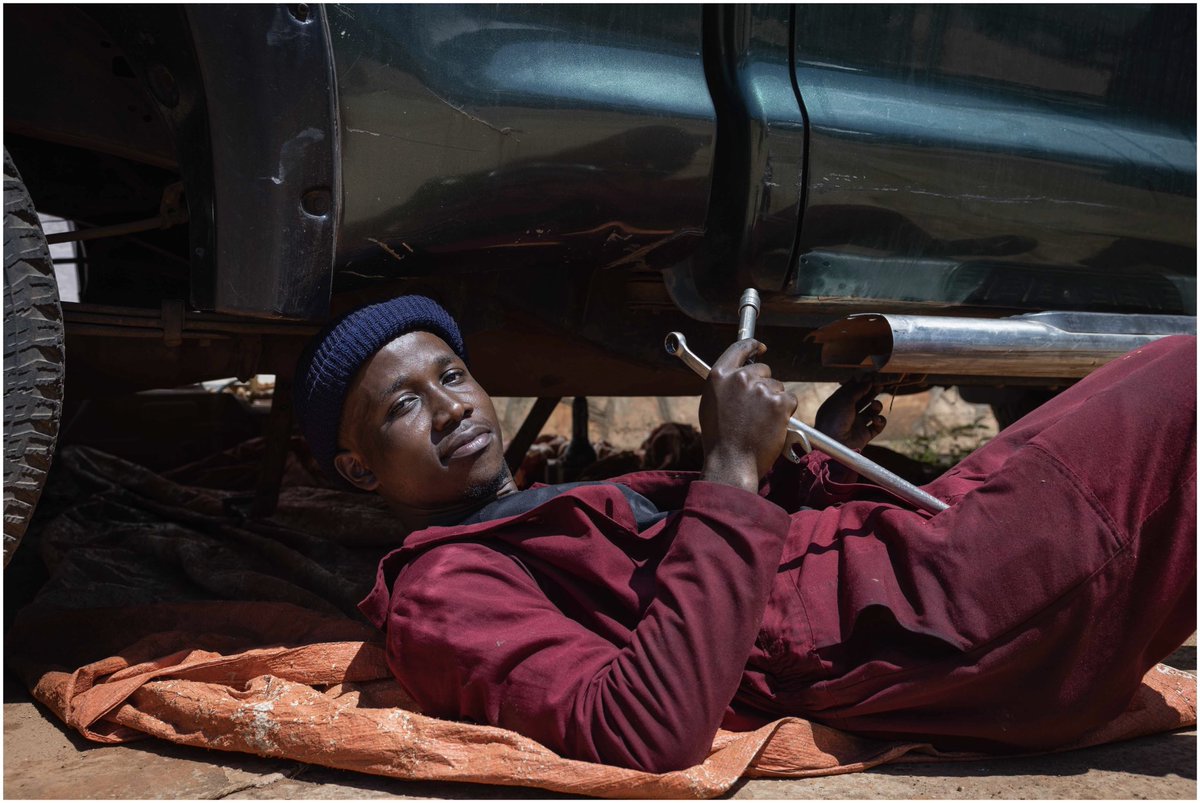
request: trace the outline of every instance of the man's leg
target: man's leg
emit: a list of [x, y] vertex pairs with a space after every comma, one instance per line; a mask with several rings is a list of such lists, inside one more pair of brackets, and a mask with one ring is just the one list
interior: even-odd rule
[[832, 725], [867, 734], [929, 738], [946, 744], [1040, 748], [1065, 743], [1121, 713], [1145, 672], [1195, 630], [1195, 338], [1169, 338], [1114, 361], [1020, 421], [927, 489], [955, 504], [931, 520], [869, 503], [851, 503], [821, 517], [837, 516], [835, 537], [817, 532], [797, 580], [813, 632], [815, 650], [829, 666], [828, 678], [790, 689], [794, 708]]

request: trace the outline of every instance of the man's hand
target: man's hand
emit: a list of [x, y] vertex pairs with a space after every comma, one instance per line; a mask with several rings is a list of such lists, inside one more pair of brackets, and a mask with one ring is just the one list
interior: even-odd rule
[[886, 427], [886, 418], [881, 415], [882, 403], [873, 397], [880, 391], [878, 387], [867, 381], [850, 381], [838, 388], [818, 409], [814, 423], [815, 428], [852, 449], [861, 449]]
[[761, 363], [746, 364], [747, 359], [765, 353], [766, 347], [755, 339], [745, 339], [732, 344], [713, 364], [700, 402], [699, 415], [705, 456], [703, 479], [737, 486], [752, 492], [757, 492], [759, 480], [768, 472], [784, 448], [787, 418], [796, 410], [797, 400], [778, 380], [771, 378], [769, 367]]

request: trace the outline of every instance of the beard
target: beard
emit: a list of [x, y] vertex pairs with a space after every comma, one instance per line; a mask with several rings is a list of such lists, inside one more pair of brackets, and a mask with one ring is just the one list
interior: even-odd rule
[[463, 499], [467, 502], [475, 502], [493, 499], [509, 480], [509, 471], [506, 465], [502, 465], [496, 474], [491, 479], [471, 484], [464, 490]]

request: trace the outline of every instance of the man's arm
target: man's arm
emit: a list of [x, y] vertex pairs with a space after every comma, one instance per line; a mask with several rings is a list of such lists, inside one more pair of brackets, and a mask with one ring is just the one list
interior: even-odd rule
[[705, 758], [727, 705], [735, 693], [760, 624], [790, 519], [780, 508], [755, 495], [717, 483], [694, 481], [684, 507], [668, 526], [675, 529], [670, 546], [657, 571], [655, 595], [625, 643], [614, 644], [560, 612], [517, 560], [485, 544], [461, 543], [433, 549], [405, 568], [397, 580], [387, 627], [389, 661], [395, 674], [428, 714], [469, 719], [512, 729], [535, 739], [567, 757], [660, 772], [691, 766]]
[[[859, 476], [854, 470], [815, 450], [795, 464], [781, 456], [764, 479], [760, 493], [790, 513], [803, 507], [822, 508], [848, 501], [854, 496]], [[842, 385], [822, 403], [815, 416], [814, 427], [852, 449], [860, 450], [884, 429], [887, 422], [882, 414], [882, 403], [875, 398], [879, 388], [870, 382], [852, 381]]]

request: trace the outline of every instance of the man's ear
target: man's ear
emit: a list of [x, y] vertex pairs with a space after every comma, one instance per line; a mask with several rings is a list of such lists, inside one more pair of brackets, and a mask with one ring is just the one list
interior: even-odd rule
[[335, 455], [334, 464], [339, 473], [347, 481], [361, 490], [372, 492], [378, 488], [379, 482], [375, 475], [356, 452], [344, 450]]

